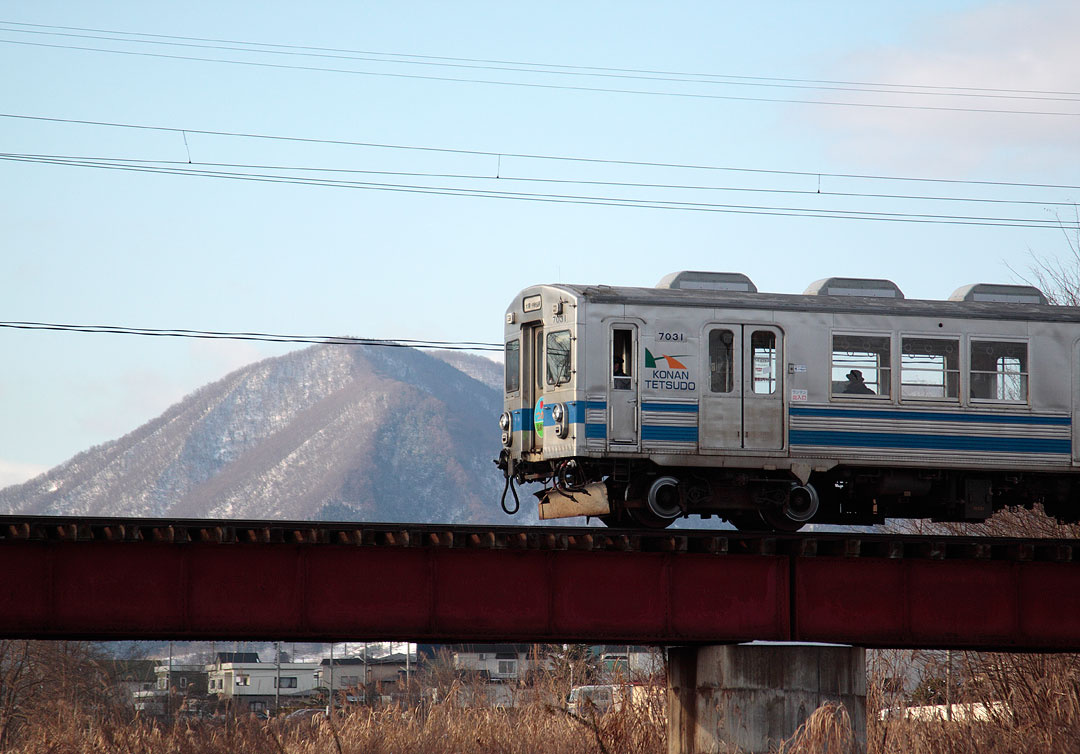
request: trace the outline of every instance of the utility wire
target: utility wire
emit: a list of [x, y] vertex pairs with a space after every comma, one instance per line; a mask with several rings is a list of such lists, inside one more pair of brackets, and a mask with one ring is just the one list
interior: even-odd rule
[[[219, 40], [86, 29], [77, 31], [96, 33], [75, 33], [71, 31], [48, 31], [36, 29], [0, 29], [0, 32], [29, 34], [234, 52], [303, 57], [448, 68], [579, 77], [622, 79], [721, 86], [756, 87], [918, 96], [955, 97], [1035, 101], [1080, 102], [1080, 93], [981, 89], [971, 89], [959, 87], [921, 87], [917, 85], [785, 80], [703, 74], [572, 66], [557, 66], [533, 63], [424, 56], [366, 51], [335, 50], [266, 44], [255, 42]], [[92, 48], [99, 51], [112, 52], [117, 50]]]
[[1080, 224], [1057, 219], [1019, 218], [866, 211], [838, 210], [803, 207], [786, 207], [650, 200], [614, 197], [514, 192], [481, 189], [351, 181], [333, 181], [293, 176], [227, 172], [181, 167], [151, 166], [0, 156], [4, 160], [125, 171], [221, 178], [239, 180], [413, 193], [591, 205], [620, 206], [655, 209], [858, 220], [1055, 229], [1080, 229]]
[[181, 329], [163, 329], [100, 325], [67, 324], [23, 321], [0, 321], [0, 328], [30, 330], [132, 335], [163, 337], [309, 344], [416, 348], [438, 350], [503, 351], [501, 344], [483, 342], [400, 339], [382, 339], [335, 336], [291, 335], [254, 332], [233, 332]]
[[186, 134], [380, 149], [410, 151], [495, 158], [641, 167], [804, 177], [907, 182], [1000, 187], [1080, 190], [1080, 185], [920, 177], [877, 174], [841, 173], [738, 167], [732, 166], [613, 159], [475, 150], [309, 137], [288, 136], [243, 132], [172, 127], [7, 113], [0, 113], [0, 118], [152, 131], [177, 134]]
[[1002, 108], [882, 103], [732, 95], [638, 89], [626, 89], [490, 79], [455, 77], [296, 65], [148, 52], [73, 45], [52, 44], [5, 39], [0, 39], [0, 43], [43, 48], [98, 52], [110, 54], [266, 68], [315, 72], [324, 72], [387, 78], [520, 87], [536, 89], [615, 94], [624, 94], [710, 100], [792, 104], [898, 110], [906, 110], [1062, 117], [1079, 117], [1080, 112], [1045, 110], [1022, 110]]
[[619, 188], [649, 188], [665, 190], [777, 194], [786, 195], [966, 203], [1074, 207], [1077, 201], [1038, 200], [916, 194], [900, 194], [802, 189], [788, 189], [747, 186], [721, 186], [698, 184], [685, 184], [530, 177], [507, 174], [445, 173], [418, 171], [399, 171], [320, 167], [292, 165], [237, 163], [178, 160], [154, 160], [131, 158], [22, 153], [0, 153], [0, 157], [30, 161], [93, 162], [150, 166], [200, 166], [208, 168], [227, 168], [253, 170], [277, 170], [301, 173], [314, 173], [487, 181], [567, 185], [599, 186]]
[[790, 84], [822, 85], [810, 88], [853, 87], [876, 87], [884, 89], [929, 90], [925, 92], [914, 91], [905, 93], [923, 93], [938, 92], [949, 94], [972, 92], [989, 94], [1059, 95], [1071, 98], [1080, 97], [1080, 93], [1067, 91], [888, 83], [860, 81], [738, 75], [648, 69], [571, 65], [495, 59], [453, 57], [392, 52], [257, 42], [241, 40], [169, 35], [80, 27], [24, 23], [11, 21], [0, 21], [3, 25], [35, 29], [52, 30], [38, 33], [61, 35], [56, 32], [79, 32], [104, 35], [122, 35], [113, 41], [149, 43], [153, 40], [171, 40], [219, 45], [242, 45], [241, 50], [268, 53], [283, 51], [316, 56], [358, 57], [363, 60], [384, 58], [405, 62], [434, 61], [455, 65], [462, 64], [478, 64], [488, 66], [514, 66], [510, 70], [524, 70], [539, 69], [543, 72], [577, 72], [583, 75], [628, 74], [645, 78], [658, 77], [674, 77], [669, 80], [680, 81], [690, 78], [721, 83], [747, 83], [751, 85]]

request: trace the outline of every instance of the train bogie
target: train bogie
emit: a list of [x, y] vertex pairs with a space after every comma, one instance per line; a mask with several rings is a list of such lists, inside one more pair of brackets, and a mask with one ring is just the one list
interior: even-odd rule
[[506, 375], [500, 465], [510, 482], [542, 481], [540, 517], [597, 516], [607, 523], [660, 527], [686, 515], [720, 516], [744, 527], [795, 529], [807, 522], [874, 523], [889, 517], [982, 520], [1004, 505], [1041, 505], [1062, 519], [1076, 519], [1080, 463], [1074, 418], [1080, 383], [1080, 309], [1049, 305], [1039, 291], [1025, 286], [967, 286], [948, 301], [910, 301], [889, 281], [833, 278], [815, 283], [802, 295], [761, 294], [744, 275], [700, 272], [667, 276], [656, 289], [565, 285], [534, 286], [517, 295], [505, 315]]

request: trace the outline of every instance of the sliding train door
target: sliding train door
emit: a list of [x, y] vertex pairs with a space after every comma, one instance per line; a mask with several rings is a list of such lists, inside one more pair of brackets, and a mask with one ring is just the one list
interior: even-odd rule
[[[526, 326], [522, 328], [522, 342], [524, 371], [522, 379], [522, 391], [525, 417], [522, 435], [522, 447], [523, 451], [534, 450], [541, 450], [543, 446], [542, 424], [543, 420], [541, 399], [543, 395], [544, 358], [543, 354], [544, 340], [544, 329], [542, 323]], [[536, 412], [537, 406], [541, 406], [541, 414], [537, 417]]]
[[705, 384], [701, 386], [699, 440], [701, 450], [782, 450], [784, 443], [784, 427], [782, 371], [782, 331], [774, 326], [720, 324], [707, 326], [704, 334]]
[[743, 431], [742, 448], [756, 450], [778, 450], [784, 448], [784, 413], [781, 356], [782, 333], [778, 328], [769, 326], [743, 325], [743, 354], [748, 378], [743, 384]]
[[609, 449], [629, 451], [636, 450], [639, 445], [639, 387], [637, 355], [637, 326], [620, 323], [611, 325], [609, 332], [609, 356], [610, 372], [608, 382], [608, 422], [607, 433]]
[[705, 379], [699, 406], [699, 447], [704, 450], [742, 449], [742, 327], [738, 325], [716, 325], [707, 327], [704, 336], [706, 367], [703, 372]]

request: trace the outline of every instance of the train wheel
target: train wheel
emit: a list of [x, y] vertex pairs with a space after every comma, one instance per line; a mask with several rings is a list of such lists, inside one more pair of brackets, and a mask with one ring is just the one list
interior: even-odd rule
[[797, 521], [790, 518], [784, 513], [782, 509], [767, 507], [760, 510], [760, 516], [766, 526], [770, 529], [775, 531], [792, 533], [798, 531], [805, 525], [806, 521]]
[[633, 525], [638, 528], [654, 530], [661, 530], [666, 528], [674, 522], [675, 518], [669, 517], [661, 517], [646, 508], [639, 508], [626, 511]]

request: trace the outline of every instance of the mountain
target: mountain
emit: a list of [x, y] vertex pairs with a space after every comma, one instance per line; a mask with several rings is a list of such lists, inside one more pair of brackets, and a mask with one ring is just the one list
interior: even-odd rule
[[0, 490], [0, 512], [100, 516], [227, 518], [476, 523], [511, 523], [498, 507], [504, 481], [492, 463], [500, 450], [497, 420], [501, 409], [501, 366], [489, 360], [459, 352], [441, 357], [410, 348], [318, 346], [252, 364], [194, 392], [158, 417], [120, 439], [90, 449], [29, 482]]

